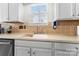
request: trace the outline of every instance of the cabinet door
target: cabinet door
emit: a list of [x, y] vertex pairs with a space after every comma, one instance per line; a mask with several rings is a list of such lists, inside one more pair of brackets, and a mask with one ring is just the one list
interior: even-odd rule
[[64, 42], [58, 43], [59, 42], [55, 43], [55, 49], [68, 50], [75, 51], [76, 49], [77, 44], [65, 43], [66, 42], [62, 43]]
[[30, 48], [24, 47], [17, 47], [19, 46], [15, 47], [15, 56], [30, 56]]
[[76, 6], [75, 10], [76, 8], [76, 18], [79, 18], [79, 3], [75, 3], [75, 8]]
[[42, 49], [36, 48], [32, 48], [32, 50], [31, 55], [34, 56], [51, 56], [52, 55], [52, 51], [49, 49]]
[[9, 20], [13, 21], [18, 19], [18, 10], [19, 12], [18, 7], [18, 3], [9, 3]]
[[1, 23], [2, 15], [2, 4], [0, 2], [0, 21]]
[[2, 22], [8, 20], [8, 3], [0, 3], [0, 22]]
[[75, 56], [76, 54], [76, 47], [77, 45], [76, 44], [66, 43], [55, 43], [55, 55], [58, 56]]
[[58, 8], [58, 18], [60, 19], [62, 19], [67, 18], [65, 19], [70, 18], [72, 17], [72, 10], [71, 5], [73, 4], [69, 3], [59, 3], [58, 6], [57, 10]]

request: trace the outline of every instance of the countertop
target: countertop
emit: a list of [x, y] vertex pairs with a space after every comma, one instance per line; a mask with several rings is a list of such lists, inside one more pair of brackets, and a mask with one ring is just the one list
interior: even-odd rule
[[27, 33], [16, 33], [12, 34], [0, 34], [0, 38], [14, 39], [17, 40], [26, 40], [35, 41], [39, 41], [52, 42], [62, 42], [75, 43], [79, 43], [79, 36], [72, 36], [58, 35], [54, 34], [50, 35], [44, 34], [34, 34], [33, 37], [25, 36]]

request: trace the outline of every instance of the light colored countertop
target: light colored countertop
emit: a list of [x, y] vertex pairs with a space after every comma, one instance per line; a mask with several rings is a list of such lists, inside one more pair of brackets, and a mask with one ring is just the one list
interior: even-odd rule
[[79, 43], [79, 36], [70, 36], [58, 35], [54, 34], [54, 35], [40, 34], [34, 34], [33, 37], [26, 36], [25, 37], [26, 33], [15, 33], [13, 34], [0, 34], [0, 38], [6, 38], [11, 39], [22, 40], [26, 40], [37, 41], [41, 41], [52, 42], [56, 42], [54, 41], [58, 42], [62, 42], [75, 43]]

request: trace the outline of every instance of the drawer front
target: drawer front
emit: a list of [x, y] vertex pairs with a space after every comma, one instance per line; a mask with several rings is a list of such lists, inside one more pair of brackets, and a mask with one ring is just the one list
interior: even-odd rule
[[23, 46], [27, 46], [32, 47], [36, 47], [41, 48], [39, 47], [44, 48], [51, 48], [52, 43], [50, 42], [44, 42], [32, 41], [27, 41], [19, 40], [15, 40], [15, 45], [18, 46], [16, 45]]
[[67, 50], [76, 50], [77, 45], [76, 44], [64, 43], [55, 43], [55, 49]]

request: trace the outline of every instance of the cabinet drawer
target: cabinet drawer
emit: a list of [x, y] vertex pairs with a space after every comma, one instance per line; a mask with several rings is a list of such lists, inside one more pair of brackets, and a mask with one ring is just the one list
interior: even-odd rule
[[64, 43], [55, 43], [55, 49], [59, 49], [66, 50], [75, 50], [77, 45], [76, 44]]
[[44, 48], [51, 48], [52, 43], [50, 42], [43, 42], [33, 41], [29, 41], [19, 40], [15, 40], [15, 45], [23, 46], [36, 47], [41, 48], [39, 47]]

